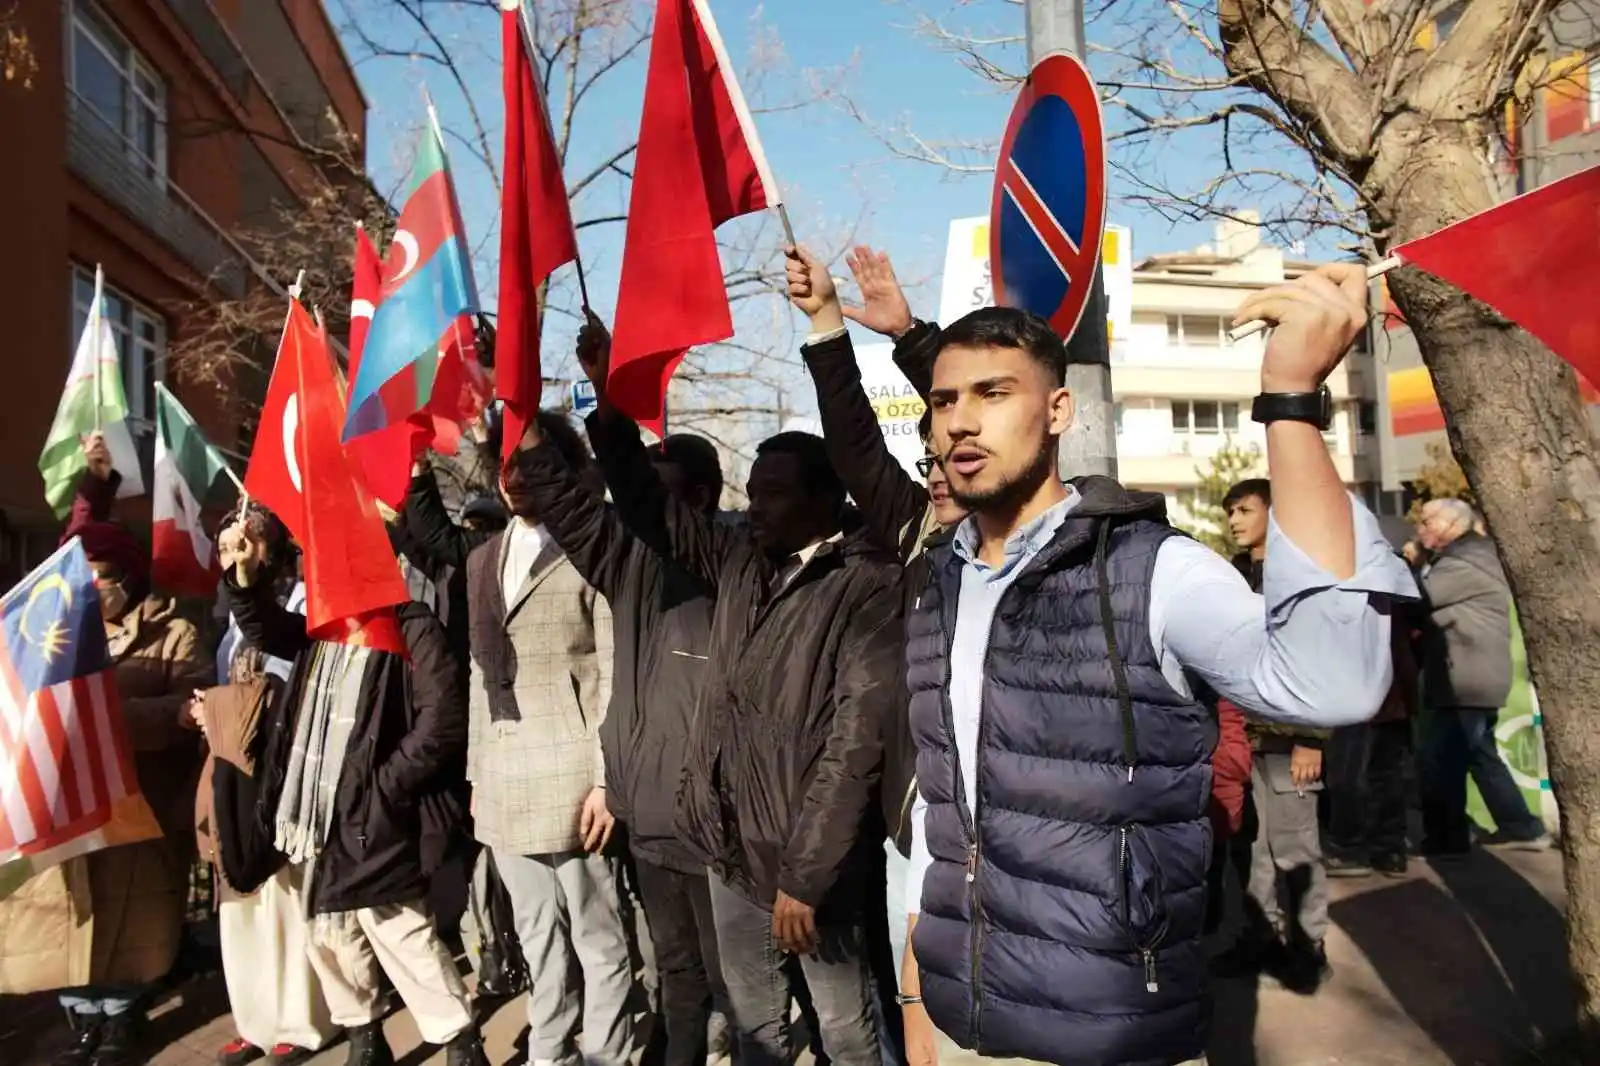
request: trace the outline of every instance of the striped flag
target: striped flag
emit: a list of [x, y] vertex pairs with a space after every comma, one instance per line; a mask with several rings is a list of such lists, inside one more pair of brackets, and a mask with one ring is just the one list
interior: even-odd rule
[[139, 790], [92, 573], [78, 538], [72, 539], [0, 600], [0, 899], [38, 872], [94, 850], [155, 838], [161, 831]]

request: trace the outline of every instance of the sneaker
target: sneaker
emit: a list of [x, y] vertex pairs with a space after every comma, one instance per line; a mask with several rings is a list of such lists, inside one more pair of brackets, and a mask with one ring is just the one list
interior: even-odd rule
[[1395, 852], [1391, 853], [1375, 852], [1370, 859], [1373, 870], [1387, 877], [1404, 877], [1408, 871], [1408, 856], [1403, 852]]
[[1548, 832], [1542, 832], [1532, 837], [1507, 836], [1502, 830], [1482, 838], [1480, 842], [1483, 846], [1494, 849], [1533, 852], [1551, 851], [1554, 845], [1554, 840]]
[[458, 1035], [446, 1045], [447, 1066], [489, 1066], [483, 1049], [480, 1035], [475, 1028], [469, 1028]]
[[100, 1044], [104, 1019], [101, 1015], [67, 1011], [73, 1034], [73, 1044], [58, 1054], [52, 1061], [52, 1066], [89, 1066]]
[[1370, 876], [1374, 873], [1374, 866], [1367, 861], [1351, 856], [1330, 855], [1324, 856], [1324, 866], [1328, 877], [1349, 878], [1362, 878]]
[[260, 1059], [265, 1056], [263, 1050], [240, 1037], [236, 1037], [218, 1052], [217, 1059], [218, 1066], [242, 1066]]
[[290, 1044], [276, 1044], [268, 1054], [268, 1066], [298, 1066], [309, 1061], [317, 1055], [316, 1051]]
[[732, 1027], [727, 1017], [720, 1012], [713, 1012], [708, 1019], [708, 1045], [707, 1060], [708, 1064], [714, 1064], [720, 1061], [731, 1059], [734, 1043]]
[[129, 1010], [121, 1014], [108, 1018], [103, 1025], [100, 1043], [94, 1054], [92, 1061], [93, 1066], [144, 1066], [150, 1055], [145, 1045], [145, 1018], [138, 1010]]
[[383, 1033], [381, 1020], [348, 1030], [349, 1051], [345, 1066], [394, 1066], [395, 1060], [392, 1051]]

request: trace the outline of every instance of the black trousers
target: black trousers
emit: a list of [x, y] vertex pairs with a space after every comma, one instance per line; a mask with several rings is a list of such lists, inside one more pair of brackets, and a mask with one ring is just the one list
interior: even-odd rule
[[1412, 755], [1412, 722], [1406, 718], [1394, 721], [1364, 723], [1335, 730], [1326, 747], [1325, 779], [1328, 797], [1328, 840], [1334, 849], [1363, 857], [1375, 854], [1406, 855], [1407, 809], [1406, 766]]
[[707, 1055], [708, 1023], [714, 1007], [727, 1012], [727, 992], [722, 975], [707, 876], [681, 873], [635, 858], [637, 886], [654, 950], [659, 983], [660, 1010], [667, 1038], [663, 1066], [704, 1066]]

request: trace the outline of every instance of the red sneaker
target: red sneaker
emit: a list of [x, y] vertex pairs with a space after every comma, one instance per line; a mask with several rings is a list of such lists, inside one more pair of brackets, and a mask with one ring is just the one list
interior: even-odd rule
[[218, 1066], [245, 1066], [264, 1057], [265, 1053], [260, 1049], [242, 1038], [237, 1037], [221, 1049], [217, 1057]]
[[315, 1051], [290, 1044], [276, 1044], [269, 1053], [269, 1060], [270, 1066], [298, 1066], [303, 1063], [309, 1062], [315, 1055]]

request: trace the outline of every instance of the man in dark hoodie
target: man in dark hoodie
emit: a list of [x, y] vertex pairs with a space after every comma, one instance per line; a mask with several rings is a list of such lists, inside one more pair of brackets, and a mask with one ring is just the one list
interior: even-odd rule
[[[625, 829], [660, 982], [659, 997], [666, 1035], [665, 1066], [697, 1066], [708, 1057], [708, 1024], [714, 1008], [729, 1014], [705, 866], [679, 840], [673, 823], [675, 796], [685, 763], [694, 711], [705, 680], [714, 600], [712, 586], [653, 551], [630, 531], [611, 506], [584, 488], [579, 475], [533, 421], [520, 456], [520, 483], [551, 535], [580, 574], [611, 605], [615, 658], [611, 703], [601, 730], [608, 808]], [[704, 438], [677, 433], [648, 450], [657, 475], [678, 502], [709, 520], [714, 517], [724, 484], [716, 448]]]
[[606, 390], [609, 348], [602, 336], [580, 346], [600, 403], [588, 429], [620, 514], [638, 540], [716, 592], [706, 674], [676, 805], [676, 833], [695, 859], [712, 869], [710, 888], [718, 943], [745, 1066], [770, 1066], [791, 1061], [786, 953], [799, 956], [828, 1057], [841, 1066], [881, 1066], [870, 951], [885, 942], [883, 826], [878, 792], [883, 760], [881, 715], [895, 712], [891, 689], [901, 637], [896, 568], [864, 538], [844, 531], [845, 494], [819, 437], [784, 432], [761, 443], [748, 485], [751, 506], [744, 526], [727, 525], [671, 496], [652, 465], [635, 426], [611, 406]]
[[[976, 311], [940, 333], [931, 394], [933, 448], [956, 501], [972, 513], [931, 559], [932, 578], [907, 625], [911, 720], [919, 751], [912, 865], [913, 943], [903, 993], [909, 1059], [921, 1065], [940, 1055], [934, 1025], [980, 1055], [1092, 1066], [1186, 1063], [1203, 1055], [1208, 1017], [1202, 933], [1210, 834], [1207, 810], [1216, 724], [1197, 694], [1200, 683], [1264, 714], [1330, 725], [1372, 713], [1388, 678], [1351, 680], [1388, 645], [1387, 614], [1370, 601], [1407, 592], [1375, 521], [1344, 493], [1308, 404], [1364, 319], [1365, 274], [1351, 267], [1253, 297], [1240, 314], [1280, 322], [1262, 374], [1273, 470], [1285, 478], [1271, 533], [1284, 549], [1269, 556], [1266, 604], [1214, 553], [1170, 529], [1160, 495], [1131, 492], [1105, 477], [1061, 481], [1056, 471], [1057, 440], [1073, 421], [1062, 342], [1041, 319], [1008, 308]], [[812, 333], [829, 335], [843, 327], [836, 302], [823, 298], [813, 316]], [[826, 270], [804, 278], [814, 296], [832, 295]]]

